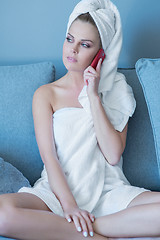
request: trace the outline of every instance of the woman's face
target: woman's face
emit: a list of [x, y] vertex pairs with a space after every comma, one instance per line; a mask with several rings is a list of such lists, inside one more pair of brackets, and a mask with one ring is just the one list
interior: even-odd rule
[[63, 46], [63, 60], [64, 64], [68, 71], [72, 71], [83, 72], [91, 63], [94, 57], [98, 51], [100, 47], [100, 43], [99, 34], [97, 28], [91, 24], [87, 22], [84, 22], [80, 20], [75, 20], [72, 24], [69, 30]]

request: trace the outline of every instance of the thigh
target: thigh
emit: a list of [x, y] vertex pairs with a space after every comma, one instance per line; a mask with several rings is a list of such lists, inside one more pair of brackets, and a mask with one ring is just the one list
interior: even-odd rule
[[128, 207], [132, 207], [140, 205], [145, 204], [160, 203], [160, 192], [157, 192], [148, 191], [144, 192], [140, 194], [132, 200], [128, 206]]
[[0, 195], [0, 205], [4, 207], [12, 207], [25, 208], [30, 209], [41, 210], [50, 211], [50, 210], [47, 206], [41, 199], [34, 195], [29, 193], [12, 193], [10, 194], [6, 194]]

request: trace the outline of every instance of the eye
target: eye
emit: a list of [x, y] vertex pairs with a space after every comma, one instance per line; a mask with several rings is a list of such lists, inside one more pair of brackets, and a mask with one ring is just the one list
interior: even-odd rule
[[82, 46], [86, 48], [90, 48], [90, 45], [87, 43], [81, 43]]
[[67, 42], [73, 42], [72, 38], [70, 37], [66, 37]]

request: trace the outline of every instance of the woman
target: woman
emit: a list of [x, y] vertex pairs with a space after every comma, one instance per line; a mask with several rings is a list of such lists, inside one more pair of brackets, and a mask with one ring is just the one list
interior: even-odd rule
[[[6, 236], [22, 239], [60, 239], [81, 240], [83, 235], [89, 239], [103, 240], [109, 237], [148, 237], [160, 236], [160, 194], [151, 192], [144, 189], [130, 186], [122, 171], [122, 155], [126, 142], [128, 118], [133, 114], [135, 107], [135, 102], [131, 88], [127, 84], [123, 76], [117, 73], [117, 63], [121, 45], [121, 28], [119, 14], [116, 8], [110, 1], [102, 0], [83, 0], [76, 7], [70, 17], [67, 30], [67, 34], [63, 49], [63, 61], [68, 71], [65, 76], [53, 83], [41, 87], [35, 92], [33, 100], [33, 113], [36, 137], [40, 153], [45, 166], [41, 177], [35, 184], [33, 188], [21, 188], [19, 193], [0, 196], [0, 234]], [[102, 46], [107, 56], [103, 63], [99, 60], [97, 67], [93, 69], [90, 65], [97, 52]]]

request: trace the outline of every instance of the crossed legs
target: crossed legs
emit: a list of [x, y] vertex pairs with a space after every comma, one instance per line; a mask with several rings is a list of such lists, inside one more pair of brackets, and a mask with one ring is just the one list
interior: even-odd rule
[[[31, 194], [25, 193], [19, 193], [15, 194], [0, 195], [0, 235], [27, 240], [45, 240], [69, 240], [82, 240], [83, 238], [82, 234], [77, 232], [73, 224], [68, 222], [62, 217], [60, 217], [52, 213], [44, 203], [37, 197]], [[141, 194], [132, 201], [126, 209], [117, 213], [102, 217], [96, 219], [93, 225], [95, 233], [93, 237], [88, 237], [88, 239], [103, 240], [108, 239], [107, 237], [113, 238], [120, 237], [156, 237], [160, 236], [160, 193], [146, 192]]]
[[[17, 193], [15, 194], [6, 194], [0, 196], [0, 235], [8, 237], [12, 237], [17, 239], [30, 240], [74, 240], [82, 240], [82, 233], [78, 233], [73, 223], [69, 223], [62, 217], [60, 217], [52, 213], [44, 203], [37, 197], [31, 194], [27, 193]], [[88, 237], [88, 239], [102, 240], [106, 240], [107, 238], [99, 235], [95, 233], [94, 237]]]

